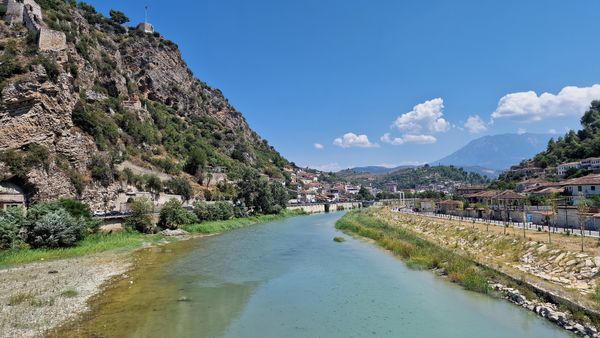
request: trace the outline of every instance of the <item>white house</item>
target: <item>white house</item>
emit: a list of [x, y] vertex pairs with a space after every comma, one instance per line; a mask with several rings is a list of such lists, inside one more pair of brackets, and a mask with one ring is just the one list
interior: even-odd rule
[[557, 166], [557, 172], [558, 176], [565, 176], [568, 170], [573, 168], [577, 169], [579, 166], [579, 162], [569, 162], [567, 163], [563, 163]]
[[592, 174], [583, 177], [575, 178], [567, 180], [561, 184], [565, 189], [568, 194], [572, 196], [576, 204], [579, 199], [579, 196], [583, 195], [585, 198], [597, 195], [600, 195], [600, 174]]

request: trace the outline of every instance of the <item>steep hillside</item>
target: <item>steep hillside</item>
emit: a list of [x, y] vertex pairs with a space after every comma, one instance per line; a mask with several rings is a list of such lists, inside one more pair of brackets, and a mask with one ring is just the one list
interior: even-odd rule
[[464, 167], [476, 166], [484, 168], [499, 170], [507, 169], [511, 166], [517, 164], [543, 150], [551, 136], [546, 134], [539, 134], [525, 133], [523, 134], [504, 134], [489, 136], [484, 136], [470, 142], [464, 147], [432, 164], [449, 165]]
[[283, 180], [283, 166], [288, 163], [279, 153], [249, 127], [241, 113], [230, 104], [220, 91], [198, 80], [188, 68], [176, 45], [156, 32], [151, 34], [124, 26], [97, 13], [93, 7], [82, 3], [75, 7], [74, 1], [40, 0], [46, 26], [66, 34], [66, 49], [40, 52], [36, 45], [36, 37], [23, 25], [0, 22], [0, 181], [12, 181], [26, 187], [30, 200], [46, 200], [61, 197], [78, 197], [90, 202], [111, 200], [122, 186], [119, 182], [128, 179], [116, 170], [117, 165], [125, 160], [155, 171], [161, 171], [191, 181], [197, 187], [205, 185], [213, 174], [224, 170], [232, 181], [240, 178], [244, 171], [256, 169], [256, 173]]

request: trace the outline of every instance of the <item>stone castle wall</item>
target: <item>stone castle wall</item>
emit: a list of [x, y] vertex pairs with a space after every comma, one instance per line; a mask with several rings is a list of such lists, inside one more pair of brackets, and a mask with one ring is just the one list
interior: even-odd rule
[[63, 50], [66, 46], [66, 37], [64, 33], [59, 31], [52, 30], [47, 28], [41, 28], [39, 35], [38, 46], [39, 50], [43, 51], [58, 50]]
[[33, 0], [22, 0], [18, 3], [17, 0], [2, 0], [2, 4], [7, 5], [7, 11], [4, 19], [10, 23], [24, 23], [29, 30], [38, 34], [38, 47], [40, 51], [59, 50], [66, 48], [66, 35], [62, 32], [49, 29], [43, 22], [41, 7]]
[[6, 12], [5, 17], [4, 19], [8, 22], [12, 24], [15, 23], [21, 23], [23, 22], [24, 12], [24, 4], [20, 3], [18, 3], [13, 0], [14, 1], [7, 1], [2, 4], [6, 6]]

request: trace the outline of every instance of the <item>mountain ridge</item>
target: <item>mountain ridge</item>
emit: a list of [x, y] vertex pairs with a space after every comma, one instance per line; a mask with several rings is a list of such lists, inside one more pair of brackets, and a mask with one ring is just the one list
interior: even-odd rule
[[431, 162], [432, 165], [451, 165], [463, 167], [471, 167], [475, 166], [495, 170], [505, 170], [512, 166], [530, 158], [545, 148], [548, 142], [553, 135], [548, 134], [526, 133], [521, 134], [511, 133], [503, 133], [505, 134], [488, 135], [472, 140], [459, 149], [437, 161]]

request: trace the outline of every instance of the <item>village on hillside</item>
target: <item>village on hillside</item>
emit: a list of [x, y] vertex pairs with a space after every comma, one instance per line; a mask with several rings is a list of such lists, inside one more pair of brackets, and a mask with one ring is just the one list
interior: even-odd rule
[[463, 217], [470, 217], [509, 222], [530, 222], [564, 228], [578, 228], [582, 226], [590, 230], [596, 230], [600, 224], [599, 218], [600, 196], [600, 158], [594, 157], [574, 162], [562, 163], [554, 168], [542, 168], [525, 165], [513, 166], [501, 176], [500, 180], [487, 186], [479, 185], [465, 185], [457, 188], [445, 199], [415, 199], [413, 205], [416, 211], [432, 212]]

